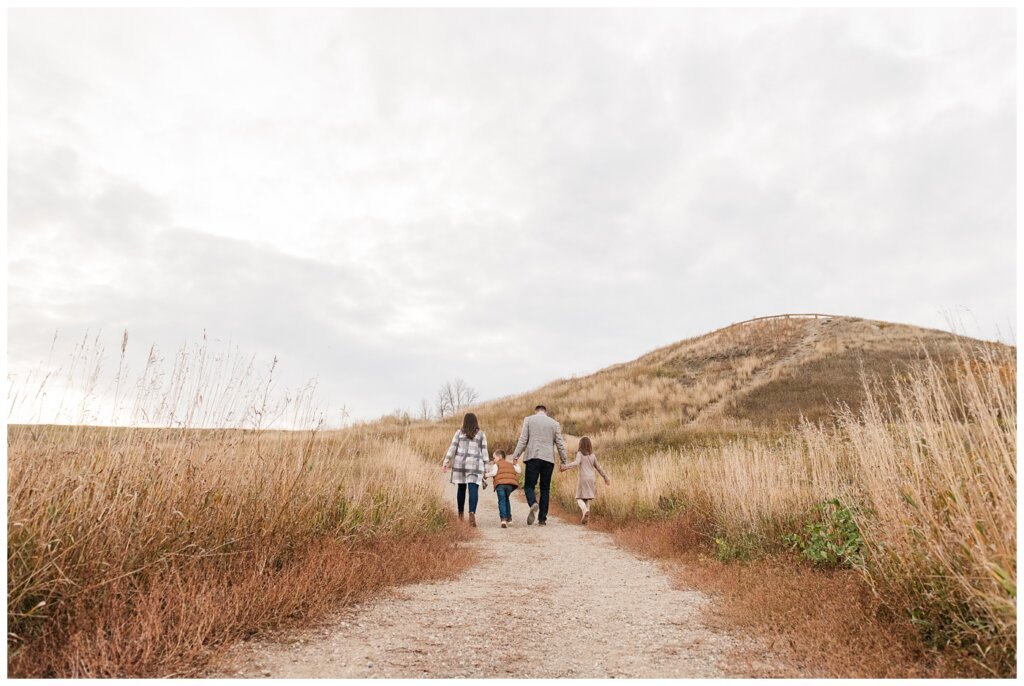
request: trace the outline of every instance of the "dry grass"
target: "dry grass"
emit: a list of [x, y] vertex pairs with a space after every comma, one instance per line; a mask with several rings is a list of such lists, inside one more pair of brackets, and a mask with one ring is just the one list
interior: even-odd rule
[[806, 320], [778, 320], [753, 326], [725, 329], [657, 350], [629, 363], [614, 366], [587, 377], [559, 380], [528, 394], [484, 403], [478, 407], [480, 414], [488, 418], [488, 427], [509, 441], [517, 437], [522, 417], [531, 412], [535, 401], [543, 401], [562, 424], [566, 433], [596, 437], [604, 443], [626, 434], [637, 435], [691, 421], [709, 404], [732, 394], [759, 370], [768, 368], [785, 356], [802, 340], [807, 324]]
[[867, 577], [880, 592], [906, 604], [914, 620], [931, 643], [960, 645], [997, 673], [1006, 674], [1016, 655], [1016, 355], [990, 352], [964, 356], [961, 372], [951, 381], [935, 364], [927, 364], [896, 386], [896, 410], [870, 399], [860, 418], [846, 412], [839, 416], [839, 430], [847, 445], [819, 444], [810, 446], [820, 458], [841, 465], [847, 458], [854, 473], [848, 497], [864, 514], [857, 519], [867, 548]]
[[[589, 435], [613, 479], [612, 488], [601, 489], [592, 509], [597, 518], [618, 527], [685, 516], [686, 539], [726, 560], [790, 554], [783, 538], [815, 523], [829, 530], [829, 514], [814, 507], [831, 498], [854, 518], [854, 555], [848, 559], [876, 601], [896, 619], [885, 628], [913, 626], [918, 638], [946, 657], [928, 659], [936, 664], [961, 665], [1003, 676], [1015, 673], [1016, 609], [1016, 440], [1015, 349], [938, 332], [863, 320], [837, 318], [823, 321], [785, 320], [729, 328], [658, 350], [637, 360], [582, 378], [559, 381], [526, 395], [484, 404], [476, 408], [494, 446], [514, 444], [521, 420], [537, 400], [546, 402], [569, 434]], [[573, 512], [573, 479], [555, 479], [556, 499]], [[820, 424], [797, 423], [800, 417], [824, 418]]]
[[796, 427], [803, 420], [812, 422], [829, 421], [836, 410], [836, 403], [840, 401], [855, 412], [859, 411], [868, 397], [861, 377], [865, 374], [869, 377], [890, 380], [896, 372], [905, 372], [913, 365], [926, 357], [926, 348], [910, 346], [904, 350], [861, 348], [845, 349], [835, 354], [810, 359], [800, 365], [781, 370], [772, 380], [737, 399], [730, 409], [731, 416], [763, 426], [782, 427]]
[[985, 674], [971, 661], [956, 662], [928, 648], [908, 618], [892, 612], [873, 592], [861, 574], [852, 570], [818, 570], [781, 555], [739, 563], [725, 563], [698, 552], [705, 547], [684, 516], [612, 528], [617, 541], [643, 554], [670, 561], [677, 584], [711, 593], [716, 599], [709, 619], [713, 624], [763, 638], [760, 647], [769, 650], [770, 660], [744, 647], [733, 659], [738, 673], [775, 677], [866, 678], [910, 678], [981, 675]]
[[[1015, 674], [1016, 351], [927, 331], [858, 319], [769, 321], [713, 332], [581, 379], [565, 379], [528, 394], [475, 407], [493, 448], [514, 446], [523, 416], [543, 400], [571, 435], [589, 435], [614, 482], [593, 504], [596, 521], [649, 554], [685, 559], [683, 581], [721, 593], [725, 622], [761, 628], [791, 645], [795, 673], [878, 676]], [[318, 615], [333, 603], [406, 579], [445, 573], [466, 562], [452, 542], [459, 535], [442, 508], [435, 469], [459, 418], [433, 423], [388, 419], [339, 432], [270, 432], [266, 418], [309, 413], [300, 403], [267, 406], [267, 385], [247, 380], [250, 367], [186, 354], [169, 377], [146, 373], [138, 388], [155, 389], [135, 404], [148, 425], [197, 427], [235, 423], [247, 430], [14, 427], [9, 432], [9, 669], [23, 675], [155, 675], [190, 671], [210, 648], [239, 636]], [[814, 505], [835, 497], [855, 517], [858, 545], [853, 570], [818, 569], [789, 553], [782, 537], [828, 520]], [[867, 388], [854, 374], [902, 371], [887, 387]], [[556, 499], [571, 511], [574, 479], [556, 476]], [[795, 425], [798, 417], [829, 417], [822, 425]]]
[[[442, 504], [443, 487], [433, 465], [410, 442], [363, 428], [342, 432], [299, 431], [188, 428], [184, 429], [14, 426], [8, 430], [8, 571], [9, 673], [14, 676], [158, 676], [195, 673], [212, 651], [230, 640], [320, 616], [330, 608], [365, 596], [387, 585], [455, 573], [468, 563], [468, 553], [455, 544], [465, 534]], [[240, 390], [212, 396], [213, 385], [194, 382], [195, 358], [155, 385], [161, 397], [135, 400], [153, 410], [167, 425], [176, 426], [183, 407], [191, 407], [190, 417], [224, 417], [228, 406], [239, 416], [267, 415], [266, 391], [246, 401], [235, 394], [262, 387], [222, 379], [220, 387]], [[203, 407], [187, 399], [203, 395], [223, 407]]]
[[[836, 317], [828, 320], [780, 319], [729, 327], [658, 349], [626, 364], [616, 365], [584, 377], [558, 380], [529, 393], [479, 404], [475, 411], [488, 422], [485, 428], [502, 439], [516, 437], [522, 417], [530, 413], [535, 402], [544, 402], [570, 434], [592, 436], [604, 446], [626, 447], [630, 441], [661, 432], [675, 434], [682, 427], [764, 434], [763, 427], [775, 433], [797, 428], [801, 417], [829, 417], [838, 402], [856, 405], [864, 399], [860, 370], [888, 376], [893, 368], [930, 354], [934, 357], [955, 357], [962, 339], [949, 333], [858, 319]], [[745, 397], [764, 388], [768, 392], [754, 405], [744, 403]], [[772, 394], [772, 385], [777, 385], [785, 391]]]
[[407, 445], [366, 436], [325, 437], [318, 434], [209, 432], [194, 437], [186, 430], [96, 430], [79, 432], [69, 451], [61, 428], [13, 427], [9, 434], [8, 614], [11, 634], [9, 672], [22, 676], [149, 676], [191, 671], [205, 658], [207, 649], [231, 639], [321, 614], [332, 605], [351, 601], [389, 584], [453, 573], [467, 563], [466, 554], [454, 545], [453, 525], [441, 502], [441, 487], [433, 468]]
[[[821, 468], [807, 452], [795, 449], [788, 443], [763, 444], [749, 439], [714, 448], [704, 448], [687, 451], [659, 451], [643, 459], [623, 460], [616, 455], [602, 457], [614, 474], [614, 486], [603, 490], [592, 506], [593, 513], [620, 522], [664, 516], [684, 509], [696, 515], [693, 523], [708, 540], [723, 536], [734, 542], [748, 539], [763, 546], [792, 530], [823, 494], [834, 493], [841, 485], [834, 470]], [[556, 495], [563, 504], [572, 503], [573, 483], [559, 482]]]
[[[806, 425], [797, 434], [772, 441], [738, 440], [716, 448], [660, 451], [639, 460], [604, 452], [601, 460], [611, 472], [614, 483], [591, 506], [596, 516], [619, 525], [677, 517], [676, 536], [725, 559], [746, 559], [784, 551], [783, 536], [823, 519], [813, 506], [834, 497], [854, 516], [856, 556], [851, 561], [883, 606], [915, 629], [929, 645], [971, 658], [977, 668], [1004, 676], [1014, 673], [1016, 626], [1016, 492], [1015, 355], [1011, 349], [964, 347], [957, 373], [950, 375], [948, 366], [926, 359], [886, 389], [871, 388], [861, 413], [841, 409], [831, 425]], [[556, 494], [563, 506], [571, 507], [572, 484], [560, 482]]]

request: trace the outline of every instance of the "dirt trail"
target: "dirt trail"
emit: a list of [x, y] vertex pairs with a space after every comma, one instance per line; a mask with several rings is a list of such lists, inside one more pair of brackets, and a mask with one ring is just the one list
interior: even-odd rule
[[729, 656], [748, 640], [706, 627], [701, 614], [709, 601], [700, 591], [675, 589], [659, 564], [637, 557], [616, 546], [609, 535], [552, 517], [546, 527], [525, 526], [527, 507], [519, 491], [513, 499], [513, 528], [501, 530], [493, 490], [482, 491], [478, 510], [479, 536], [470, 544], [476, 548], [480, 560], [457, 579], [404, 586], [383, 597], [343, 611], [317, 630], [290, 634], [275, 640], [243, 643], [230, 650], [215, 668], [216, 676], [293, 677], [703, 677], [742, 675]]

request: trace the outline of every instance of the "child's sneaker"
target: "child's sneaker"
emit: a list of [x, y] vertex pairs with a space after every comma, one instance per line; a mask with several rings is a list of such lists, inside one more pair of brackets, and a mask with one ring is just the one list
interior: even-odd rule
[[507, 523], [504, 521], [502, 521], [501, 524], [501, 528], [507, 528]]

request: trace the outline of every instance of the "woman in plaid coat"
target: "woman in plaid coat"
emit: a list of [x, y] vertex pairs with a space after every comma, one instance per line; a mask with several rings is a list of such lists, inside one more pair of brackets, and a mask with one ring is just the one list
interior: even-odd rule
[[466, 413], [462, 428], [455, 433], [442, 465], [444, 471], [451, 469], [451, 484], [458, 484], [457, 501], [459, 519], [463, 518], [467, 489], [469, 494], [469, 520], [471, 525], [476, 527], [475, 512], [478, 500], [478, 489], [484, 478], [484, 473], [489, 457], [486, 436], [480, 428], [475, 413]]

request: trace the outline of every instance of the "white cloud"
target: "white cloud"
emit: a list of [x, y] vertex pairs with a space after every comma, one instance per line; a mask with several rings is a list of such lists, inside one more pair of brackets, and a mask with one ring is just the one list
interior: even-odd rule
[[319, 376], [323, 395], [363, 416], [414, 405], [448, 377], [463, 376], [488, 397], [520, 391], [554, 377], [590, 370], [747, 316], [792, 310], [823, 310], [943, 327], [949, 310], [970, 308], [986, 336], [1015, 325], [1015, 44], [1013, 11], [723, 11], [12, 10], [9, 27], [9, 341], [11, 370], [24, 370], [45, 356], [54, 328], [75, 337], [88, 328], [172, 348], [207, 331], [257, 354], [280, 355], [287, 381]]

